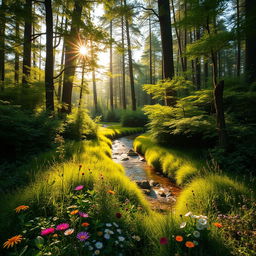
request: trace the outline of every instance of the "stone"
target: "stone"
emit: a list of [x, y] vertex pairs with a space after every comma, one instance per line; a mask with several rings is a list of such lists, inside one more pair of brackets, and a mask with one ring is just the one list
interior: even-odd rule
[[139, 160], [142, 162], [145, 162], [146, 161], [143, 157], [139, 156]]
[[149, 189], [142, 189], [142, 190], [146, 195], [150, 195], [151, 194], [151, 190]]
[[157, 182], [153, 180], [150, 180], [149, 182], [151, 187], [156, 187], [161, 185]]
[[150, 184], [148, 180], [144, 180], [140, 181], [136, 181], [137, 185], [142, 189], [151, 189], [151, 188]]
[[127, 157], [123, 158], [122, 157], [121, 161], [128, 161], [130, 159]]
[[130, 149], [127, 154], [129, 156], [137, 156], [138, 154], [132, 149]]

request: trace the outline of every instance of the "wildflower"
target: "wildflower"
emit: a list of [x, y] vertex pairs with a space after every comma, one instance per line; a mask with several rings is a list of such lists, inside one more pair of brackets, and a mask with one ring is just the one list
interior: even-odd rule
[[105, 229], [105, 231], [104, 232], [111, 235], [111, 234], [115, 234], [114, 233], [113, 231], [109, 229]]
[[95, 255], [99, 255], [100, 254], [100, 250], [95, 250], [94, 253]]
[[203, 218], [199, 218], [198, 221], [198, 223], [202, 225], [206, 225], [207, 223], [207, 219]]
[[108, 189], [107, 193], [113, 195], [115, 194], [115, 191], [109, 190]]
[[113, 225], [110, 223], [106, 223], [107, 228], [108, 227], [111, 227]]
[[199, 223], [198, 224], [197, 222], [196, 227], [198, 230], [202, 230], [206, 227], [205, 226]]
[[118, 212], [117, 214], [116, 212], [116, 217], [119, 218], [123, 217], [122, 216], [122, 214]]
[[164, 237], [161, 237], [160, 240], [160, 244], [163, 245], [168, 244], [168, 238]]
[[41, 235], [44, 236], [49, 234], [54, 233], [55, 229], [53, 228], [48, 228], [41, 230]]
[[94, 247], [90, 246], [87, 248], [91, 251], [94, 249], [92, 248]]
[[186, 222], [183, 222], [180, 224], [180, 228], [184, 228], [186, 226]]
[[192, 215], [192, 214], [191, 210], [190, 212], [187, 213], [183, 216], [188, 217]]
[[74, 210], [70, 212], [71, 215], [75, 215], [80, 212], [79, 211], [79, 210]]
[[220, 228], [224, 226], [220, 223], [216, 223], [218, 222], [212, 224], [214, 225], [214, 226], [218, 228]]
[[90, 224], [86, 222], [85, 222], [81, 224], [81, 226], [86, 227], [88, 227]]
[[77, 234], [77, 238], [81, 241], [85, 241], [86, 240], [90, 237], [89, 234], [90, 233], [84, 232], [80, 232]]
[[79, 215], [84, 218], [86, 218], [90, 216], [88, 214], [83, 212], [79, 212]]
[[85, 187], [82, 185], [78, 185], [80, 186], [75, 187], [74, 191], [75, 189], [75, 191], [79, 191], [83, 189]]
[[123, 242], [125, 239], [123, 236], [120, 236], [118, 237], [119, 241]]
[[68, 229], [64, 232], [65, 237], [66, 236], [70, 235], [74, 233], [74, 229], [72, 228]]
[[96, 242], [95, 246], [97, 249], [101, 249], [103, 247], [103, 243], [101, 242]]
[[62, 223], [56, 226], [56, 230], [61, 231], [65, 230], [69, 228], [69, 224], [67, 223]]
[[195, 244], [193, 242], [189, 241], [188, 240], [185, 244], [186, 247], [191, 248], [195, 247]]
[[55, 238], [58, 237], [58, 234], [53, 234], [52, 238], [53, 237]]
[[19, 213], [20, 211], [24, 211], [30, 208], [28, 207], [30, 206], [23, 205], [21, 205], [15, 208], [16, 213]]
[[103, 234], [104, 233], [100, 231], [98, 232], [97, 233], [98, 236], [102, 236]]
[[110, 240], [110, 236], [107, 232], [105, 235], [104, 233], [104, 238], [108, 240], [109, 238]]
[[17, 235], [15, 236], [14, 236], [10, 238], [3, 244], [3, 248], [5, 248], [10, 249], [8, 248], [12, 247], [17, 244], [21, 242], [23, 238], [21, 235]]
[[177, 242], [182, 242], [183, 241], [183, 237], [181, 236], [176, 236], [175, 239]]
[[197, 238], [201, 237], [200, 236], [200, 232], [196, 230], [196, 231], [193, 232], [193, 236]]
[[136, 235], [132, 236], [133, 239], [137, 241], [140, 241], [142, 239], [138, 236], [134, 236]]

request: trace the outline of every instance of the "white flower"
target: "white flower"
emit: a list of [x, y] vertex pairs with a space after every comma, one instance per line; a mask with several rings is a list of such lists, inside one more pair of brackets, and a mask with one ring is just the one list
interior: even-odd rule
[[186, 222], [183, 222], [180, 224], [180, 228], [184, 228], [186, 226]]
[[97, 249], [101, 249], [103, 247], [103, 243], [101, 242], [97, 242], [95, 245], [95, 246]]
[[185, 217], [188, 217], [192, 215], [192, 212], [191, 211], [187, 213], [186, 212]]
[[104, 233], [105, 232], [107, 234], [114, 234], [114, 232], [113, 231], [109, 229], [105, 229]]
[[112, 227], [112, 224], [110, 223], [106, 223], [107, 228], [108, 227]]
[[196, 231], [193, 232], [193, 236], [197, 238], [201, 237], [200, 236], [200, 232], [196, 230]]
[[99, 249], [98, 251], [97, 249], [94, 253], [95, 255], [99, 255], [100, 253]]
[[121, 240], [121, 242], [125, 240], [126, 239], [122, 236], [119, 236], [118, 238], [120, 242]]
[[119, 243], [119, 241], [115, 241], [115, 244], [118, 245]]
[[108, 234], [104, 234], [104, 238], [108, 240], [109, 238], [110, 240], [110, 235]]
[[202, 225], [206, 225], [207, 223], [207, 219], [199, 217], [201, 218], [198, 219], [198, 223]]
[[113, 222], [113, 225], [118, 228], [119, 226], [117, 223]]
[[90, 242], [88, 241], [83, 244], [86, 246], [90, 245]]
[[90, 246], [87, 248], [91, 251], [94, 249], [92, 248], [94, 247]]
[[121, 229], [117, 229], [117, 231], [120, 235], [121, 233]]
[[198, 242], [194, 240], [193, 242], [195, 245], [196, 247], [198, 244]]
[[196, 227], [198, 230], [202, 230], [206, 227], [205, 226], [199, 223], [198, 224], [197, 222]]

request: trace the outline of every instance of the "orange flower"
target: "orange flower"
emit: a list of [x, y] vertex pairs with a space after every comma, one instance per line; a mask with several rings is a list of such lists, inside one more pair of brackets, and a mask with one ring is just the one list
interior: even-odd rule
[[100, 231], [98, 232], [97, 233], [98, 236], [102, 236], [103, 234], [104, 233]]
[[16, 213], [19, 213], [20, 211], [24, 211], [30, 208], [28, 207], [30, 206], [23, 205], [21, 205], [15, 208]]
[[88, 227], [90, 224], [86, 222], [85, 222], [81, 224], [81, 226], [86, 227]]
[[23, 237], [20, 235], [16, 235], [18, 236], [15, 236], [9, 239], [3, 244], [3, 248], [6, 248], [6, 246], [8, 250], [9, 248], [14, 246], [16, 244], [20, 243], [22, 241]]
[[218, 222], [212, 224], [218, 228], [220, 228], [224, 226], [220, 223], [216, 223]]
[[108, 190], [107, 193], [113, 195], [115, 194], [115, 192], [111, 190]]
[[70, 212], [71, 215], [75, 215], [80, 211], [78, 210], [74, 210]]
[[183, 237], [181, 236], [176, 236], [175, 239], [177, 242], [182, 242], [183, 241]]
[[185, 244], [186, 247], [191, 248], [195, 247], [195, 244], [193, 242], [189, 241], [188, 240]]

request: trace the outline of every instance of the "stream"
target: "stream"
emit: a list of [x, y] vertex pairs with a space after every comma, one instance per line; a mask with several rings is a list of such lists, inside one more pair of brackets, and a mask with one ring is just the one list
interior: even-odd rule
[[136, 182], [139, 187], [143, 190], [147, 199], [150, 203], [153, 210], [160, 212], [166, 212], [172, 209], [176, 201], [177, 196], [180, 192], [180, 188], [168, 178], [164, 176], [159, 172], [147, 164], [144, 158], [133, 151], [133, 140], [139, 135], [130, 135], [114, 140], [112, 146], [112, 158], [115, 162], [120, 164], [124, 167], [126, 174], [131, 180]]

